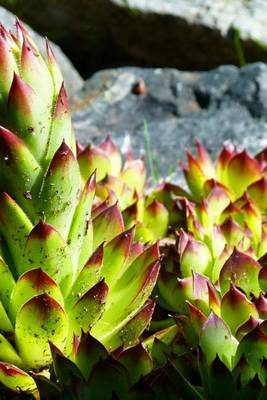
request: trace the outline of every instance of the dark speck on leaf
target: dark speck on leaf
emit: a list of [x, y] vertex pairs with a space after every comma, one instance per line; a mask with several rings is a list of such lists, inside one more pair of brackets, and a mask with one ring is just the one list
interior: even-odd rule
[[30, 191], [26, 191], [24, 194], [24, 197], [29, 200], [32, 200], [32, 195]]

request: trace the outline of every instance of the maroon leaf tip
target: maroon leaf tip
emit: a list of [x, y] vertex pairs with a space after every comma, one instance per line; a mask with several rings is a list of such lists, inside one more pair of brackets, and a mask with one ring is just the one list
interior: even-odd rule
[[47, 287], [56, 286], [56, 282], [47, 274], [40, 268], [36, 268], [28, 271], [23, 274], [20, 278], [21, 280], [25, 280], [30, 282], [38, 291], [42, 288]]
[[79, 299], [78, 303], [84, 299], [87, 298], [93, 299], [95, 301], [101, 304], [103, 304], [108, 294], [108, 290], [109, 290], [108, 286], [105, 282], [103, 278], [102, 280], [95, 285], [88, 291]]
[[29, 236], [32, 239], [45, 240], [55, 231], [53, 227], [42, 220], [40, 220], [40, 221], [32, 230]]

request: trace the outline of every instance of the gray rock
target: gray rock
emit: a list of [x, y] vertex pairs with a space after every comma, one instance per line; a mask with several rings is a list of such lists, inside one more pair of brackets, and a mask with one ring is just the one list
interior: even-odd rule
[[267, 40], [266, 20], [267, 16], [267, 0], [96, 0], [92, 1], [78, 0], [67, 0], [63, 1], [49, 0], [17, 0], [13, 2], [1, 0], [22, 18], [40, 32], [47, 34], [64, 49], [86, 77], [93, 71], [116, 65], [133, 65], [171, 67], [188, 70], [200, 69], [205, 70], [216, 67], [221, 64], [238, 64], [242, 61], [235, 44], [236, 34], [240, 32], [241, 44], [247, 61], [251, 62], [260, 60], [267, 61], [267, 54], [266, 50]]
[[[69, 95], [72, 96], [75, 92], [81, 88], [83, 84], [83, 80], [78, 72], [74, 67], [70, 61], [62, 51], [58, 45], [51, 43], [56, 56], [57, 60], [62, 72], [67, 90]], [[15, 21], [15, 16], [4, 8], [0, 6], [0, 22], [8, 28], [14, 31]], [[44, 38], [35, 32], [35, 31], [25, 24], [26, 28], [30, 33], [42, 53], [45, 55], [45, 43]]]
[[[119, 146], [125, 152], [130, 141], [137, 156], [147, 150], [147, 130], [149, 134], [154, 162], [154, 167], [159, 169], [160, 174], [167, 175], [173, 171], [178, 170], [177, 161], [184, 159], [184, 149], [194, 150], [194, 143], [196, 138], [200, 139], [214, 157], [225, 142], [233, 142], [240, 148], [246, 147], [252, 153], [259, 152], [267, 143], [266, 81], [267, 65], [262, 63], [257, 63], [240, 69], [233, 66], [223, 66], [208, 72], [183, 72], [173, 69], [146, 69], [131, 67], [107, 70], [96, 73], [73, 98], [74, 122], [74, 127], [80, 141], [86, 144], [90, 141], [99, 142], [107, 133], [111, 133]], [[141, 77], [146, 85], [146, 94], [133, 94], [133, 88]]]

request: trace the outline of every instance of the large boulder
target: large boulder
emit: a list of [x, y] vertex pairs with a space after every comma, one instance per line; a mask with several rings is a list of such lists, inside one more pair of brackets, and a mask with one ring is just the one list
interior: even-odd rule
[[256, 63], [240, 69], [234, 66], [222, 66], [208, 72], [183, 72], [173, 69], [145, 69], [133, 67], [106, 70], [96, 73], [72, 99], [74, 114], [74, 127], [80, 141], [85, 144], [90, 141], [99, 142], [107, 133], [111, 133], [119, 146], [125, 152], [130, 142], [137, 154], [146, 151], [150, 141], [154, 163], [154, 170], [158, 168], [164, 176], [178, 169], [177, 161], [184, 159], [185, 148], [192, 150], [197, 137], [214, 156], [225, 142], [233, 142], [240, 148], [247, 147], [252, 154], [260, 151], [267, 143], [267, 64]]
[[[123, 65], [165, 66], [191, 70], [213, 68], [221, 64], [238, 64], [243, 61], [242, 48], [247, 61], [267, 60], [267, 54], [266, 50], [267, 40], [266, 22], [267, 16], [267, 0], [138, 0], [62, 0], [26, 0], [2, 0], [2, 4], [6, 4], [16, 13], [32, 25], [37, 31], [50, 36], [56, 43], [60, 44], [86, 77], [93, 71], [106, 67]], [[240, 32], [241, 48], [238, 39], [238, 31]]]
[[[59, 64], [65, 80], [65, 85], [70, 96], [72, 96], [75, 92], [81, 88], [83, 84], [83, 80], [78, 72], [74, 67], [71, 62], [66, 56], [57, 44], [51, 43], [56, 56], [58, 64]], [[4, 8], [0, 6], [0, 22], [8, 28], [14, 31], [15, 25], [15, 16]], [[43, 54], [45, 54], [45, 41], [43, 37], [38, 34], [32, 29], [28, 26], [25, 25], [27, 29], [30, 33], [37, 45], [40, 49]]]

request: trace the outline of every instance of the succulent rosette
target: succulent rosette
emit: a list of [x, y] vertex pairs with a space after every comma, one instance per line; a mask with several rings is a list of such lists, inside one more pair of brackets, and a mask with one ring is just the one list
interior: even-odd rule
[[117, 147], [109, 135], [100, 145], [89, 145], [85, 147], [78, 144], [78, 161], [84, 183], [94, 171], [97, 171], [97, 176], [96, 199], [94, 207], [105, 207], [106, 204], [114, 204], [117, 200], [122, 211], [126, 229], [136, 226], [136, 233], [135, 238], [144, 242], [152, 242], [156, 240], [164, 238], [167, 234], [169, 221], [169, 213], [165, 205], [154, 196], [150, 196], [147, 188], [145, 164], [143, 159], [134, 159], [131, 149], [128, 151], [124, 161]]
[[51, 344], [51, 350], [53, 357], [53, 371], [49, 379], [42, 374], [34, 373], [34, 377], [42, 399], [62, 399], [71, 394], [71, 398], [76, 399], [88, 398], [93, 399], [103, 398], [109, 400], [116, 398], [126, 400], [168, 399], [172, 396], [177, 396], [181, 393], [171, 387], [163, 393], [163, 388], [166, 382], [162, 382], [162, 376], [167, 380], [166, 371], [167, 352], [175, 351], [175, 339], [179, 328], [175, 326], [152, 335], [143, 342], [129, 348], [121, 346], [110, 354], [104, 346], [89, 334], [82, 334], [81, 338], [75, 340], [71, 356], [67, 358], [59, 349]]
[[[158, 281], [159, 301], [162, 307], [174, 313], [184, 345], [185, 353], [192, 361], [191, 372], [187, 375], [181, 367], [182, 360], [175, 361], [177, 370], [183, 380], [187, 379], [186, 391], [199, 399], [220, 398], [214, 391], [216, 379], [227, 379], [235, 399], [244, 397], [244, 387], [249, 388], [257, 379], [258, 383], [255, 396], [267, 395], [262, 388], [266, 383], [265, 363], [266, 351], [266, 307], [267, 303], [266, 266], [266, 204], [265, 151], [255, 158], [250, 157], [246, 152], [238, 152], [224, 148], [220, 154], [215, 167], [203, 147], [198, 143], [198, 160], [189, 155], [189, 167], [184, 170], [191, 193], [187, 197], [175, 199], [183, 208], [185, 232], [182, 228], [177, 233], [177, 241], [165, 246], [164, 264]], [[198, 375], [198, 382], [194, 388], [191, 384], [193, 378], [192, 371]]]
[[[0, 113], [0, 236], [0, 383], [15, 391], [31, 391], [37, 388], [29, 370], [41, 371], [52, 363], [52, 357], [49, 342], [66, 356], [72, 355], [74, 336], [78, 341], [83, 332], [90, 332], [110, 351], [122, 346], [126, 348], [138, 344], [139, 337], [150, 322], [155, 303], [148, 299], [157, 279], [159, 268], [159, 245], [144, 246], [134, 240], [134, 226], [127, 230], [118, 203], [97, 207], [91, 212], [96, 190], [96, 177], [94, 172], [85, 177], [77, 159], [70, 112], [64, 85], [51, 48], [47, 42], [47, 63], [27, 33], [18, 21], [16, 36], [0, 26]], [[129, 176], [133, 173], [125, 168], [124, 174]]]

